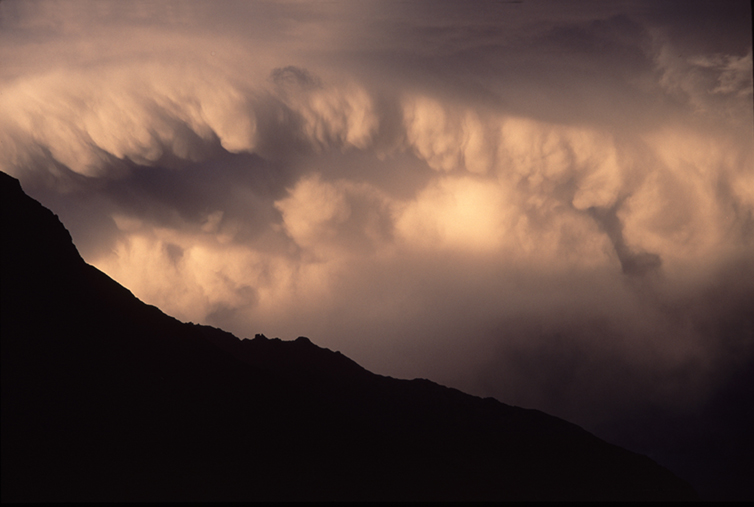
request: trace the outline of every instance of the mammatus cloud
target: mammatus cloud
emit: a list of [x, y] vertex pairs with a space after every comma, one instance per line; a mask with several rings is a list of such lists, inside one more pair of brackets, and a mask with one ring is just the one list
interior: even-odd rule
[[[147, 301], [182, 319], [207, 322], [248, 337], [258, 332], [285, 338], [306, 334], [320, 344], [339, 349], [376, 372], [407, 377], [423, 376], [479, 393], [585, 420], [608, 418], [620, 407], [643, 403], [694, 405], [704, 399], [733, 363], [754, 353], [750, 319], [744, 318], [742, 302], [753, 301], [754, 213], [751, 52], [725, 53], [729, 45], [689, 49], [646, 13], [576, 10], [564, 18], [521, 7], [520, 21], [454, 12], [400, 20], [369, 4], [371, 23], [354, 7], [330, 11], [292, 3], [228, 4], [216, 9], [186, 3], [171, 9], [141, 5], [121, 20], [108, 5], [99, 11], [41, 2], [26, 6], [2, 3], [0, 168], [19, 178], [31, 193], [55, 203], [86, 258]], [[407, 42], [425, 32], [415, 51]]]

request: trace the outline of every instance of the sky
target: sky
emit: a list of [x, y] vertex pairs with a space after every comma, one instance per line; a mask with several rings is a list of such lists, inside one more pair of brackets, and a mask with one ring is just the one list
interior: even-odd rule
[[754, 215], [754, 134], [751, 11], [748, 1], [440, 1], [25, 1], [3, 0], [0, 11], [0, 170], [20, 179], [24, 190], [60, 216], [84, 258], [147, 302], [180, 319], [221, 327], [241, 337], [309, 337], [318, 345], [340, 351], [375, 373], [403, 378], [423, 377], [474, 394], [558, 415], [591, 429], [605, 428], [638, 413], [694, 414], [754, 363]]

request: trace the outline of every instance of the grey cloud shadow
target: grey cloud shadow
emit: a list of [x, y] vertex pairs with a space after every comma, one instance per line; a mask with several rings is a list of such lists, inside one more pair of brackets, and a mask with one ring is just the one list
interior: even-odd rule
[[294, 174], [281, 165], [267, 161], [257, 155], [246, 153], [235, 154], [219, 149], [212, 158], [203, 162], [189, 163], [180, 169], [171, 169], [159, 165], [152, 167], [129, 163], [129, 176], [120, 179], [108, 181], [103, 190], [113, 201], [120, 210], [153, 223], [165, 226], [178, 226], [176, 218], [197, 224], [205, 220], [208, 214], [219, 210], [224, 212], [224, 217], [238, 218], [243, 221], [245, 234], [253, 236], [270, 224], [282, 220], [271, 203], [285, 194], [285, 188], [292, 183]]
[[322, 85], [321, 79], [304, 68], [290, 65], [289, 66], [276, 68], [271, 71], [269, 79], [276, 85], [283, 88], [290, 87], [302, 89], [307, 89], [320, 88]]
[[630, 276], [642, 276], [659, 271], [662, 265], [662, 259], [658, 254], [633, 250], [626, 244], [623, 232], [623, 225], [617, 215], [618, 210], [624, 201], [625, 196], [609, 208], [590, 207], [585, 211], [597, 223], [601, 230], [605, 232], [613, 245], [616, 254], [620, 262], [623, 273]]

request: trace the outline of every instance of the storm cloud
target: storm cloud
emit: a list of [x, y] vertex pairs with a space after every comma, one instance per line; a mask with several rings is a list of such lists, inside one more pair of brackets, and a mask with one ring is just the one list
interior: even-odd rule
[[580, 2], [340, 2], [4, 2], [0, 4], [0, 169], [20, 179], [26, 191], [61, 216], [85, 259], [149, 302], [180, 319], [212, 324], [246, 338], [258, 333], [289, 339], [306, 334], [317, 344], [339, 350], [376, 373], [410, 378], [425, 377], [469, 392], [547, 411], [593, 427], [651, 405], [686, 412], [705, 403], [728, 378], [754, 358], [754, 147], [751, 26], [748, 4]]

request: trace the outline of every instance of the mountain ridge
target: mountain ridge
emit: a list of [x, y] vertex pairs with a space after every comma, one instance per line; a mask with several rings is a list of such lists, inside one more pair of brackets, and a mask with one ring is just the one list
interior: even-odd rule
[[648, 458], [604, 442], [577, 426], [535, 410], [509, 406], [491, 398], [481, 399], [424, 379], [404, 380], [373, 374], [342, 354], [319, 347], [303, 336], [292, 342], [258, 336], [244, 340], [210, 326], [182, 322], [143, 302], [103, 273], [84, 262], [58, 216], [24, 194], [19, 181], [3, 173], [0, 177], [2, 192], [2, 501], [281, 500], [629, 500], [696, 499], [690, 486]]

